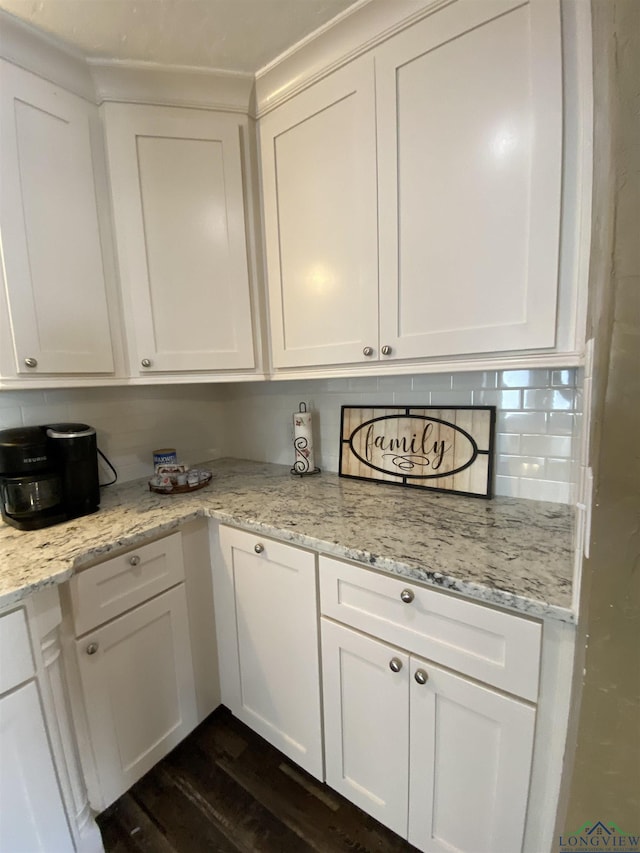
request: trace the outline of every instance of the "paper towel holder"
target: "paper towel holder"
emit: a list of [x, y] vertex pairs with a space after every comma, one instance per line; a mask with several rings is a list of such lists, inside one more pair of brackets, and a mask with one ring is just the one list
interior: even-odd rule
[[[316, 467], [311, 468], [309, 461], [309, 440], [303, 435], [296, 436], [294, 431], [294, 437], [293, 442], [294, 446], [295, 462], [293, 466], [290, 470], [291, 474], [302, 476], [312, 475], [320, 473], [320, 468]], [[294, 413], [294, 424], [295, 422], [295, 414], [308, 414], [307, 406], [305, 402], [301, 402], [297, 413]]]

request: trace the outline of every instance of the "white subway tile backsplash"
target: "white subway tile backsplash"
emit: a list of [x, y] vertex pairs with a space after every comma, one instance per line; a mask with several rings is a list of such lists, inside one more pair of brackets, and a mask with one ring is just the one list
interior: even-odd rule
[[469, 390], [465, 391], [445, 391], [435, 390], [431, 392], [431, 405], [440, 406], [472, 405], [473, 399], [473, 391]]
[[470, 390], [475, 391], [479, 389], [495, 389], [497, 386], [497, 371], [484, 371], [482, 372], [468, 372], [454, 373], [452, 376], [452, 386], [453, 390]]
[[[565, 435], [569, 436], [573, 435], [576, 415], [572, 413], [555, 411], [547, 414], [547, 433], [555, 435]], [[539, 430], [531, 430], [536, 432]]]
[[550, 383], [552, 387], [562, 387], [560, 386], [576, 387], [577, 383], [577, 373], [575, 368], [573, 369], [553, 370], [551, 373], [551, 381]]
[[570, 503], [571, 487], [569, 483], [541, 480], [526, 479], [522, 478], [519, 483], [519, 497], [524, 499], [548, 501], [558, 503]]
[[[521, 452], [521, 435], [515, 433], [511, 434], [507, 433], [496, 433], [496, 452], [499, 456], [504, 454], [513, 455], [519, 455]], [[537, 455], [530, 451], [526, 451], [526, 455]]]
[[501, 409], [508, 410], [518, 410], [522, 408], [522, 391], [518, 389], [511, 389], [509, 390], [473, 390], [472, 395], [474, 405], [493, 405]]
[[549, 371], [544, 369], [529, 369], [525, 370], [511, 370], [501, 371], [499, 375], [498, 387], [507, 388], [546, 388], [549, 384]]
[[423, 375], [416, 375], [412, 377], [412, 387], [415, 392], [423, 389], [430, 391], [452, 390], [452, 374], [425, 374]]
[[544, 457], [535, 457], [513, 456], [504, 455], [498, 458], [497, 469], [497, 473], [501, 475], [513, 477], [545, 478], [545, 461]]
[[[190, 463], [217, 456], [231, 456], [292, 465], [292, 414], [303, 400], [313, 413], [317, 465], [325, 471], [338, 471], [341, 405], [400, 406], [496, 405], [497, 409], [495, 494], [568, 503], [578, 466], [581, 394], [574, 392], [582, 380], [575, 370], [538, 370], [416, 375], [242, 383], [217, 385], [117, 387], [0, 393], [0, 428], [20, 426], [25, 416], [31, 424], [66, 419], [87, 422], [97, 427], [99, 444], [116, 466], [121, 482], [150, 474], [152, 451], [157, 446], [175, 446], [183, 460]], [[578, 410], [558, 408], [559, 400], [570, 401]]]
[[546, 413], [542, 412], [499, 412], [497, 418], [497, 425], [500, 432], [525, 434], [526, 433], [538, 433], [543, 434], [546, 430]]
[[572, 454], [572, 439], [568, 436], [538, 435], [525, 435], [519, 436], [521, 443], [521, 452], [525, 455], [539, 455], [548, 457], [552, 456], [555, 457], [570, 458]]
[[547, 458], [545, 466], [545, 479], [566, 482], [571, 482], [573, 473], [573, 463], [571, 459], [551, 458]]
[[520, 481], [518, 477], [512, 477], [500, 475], [496, 475], [495, 480], [495, 493], [501, 496], [519, 498], [519, 487]]
[[572, 389], [538, 389], [534, 390], [524, 390], [523, 408], [527, 410], [531, 409], [549, 411], [571, 411], [574, 407], [574, 401], [575, 391]]

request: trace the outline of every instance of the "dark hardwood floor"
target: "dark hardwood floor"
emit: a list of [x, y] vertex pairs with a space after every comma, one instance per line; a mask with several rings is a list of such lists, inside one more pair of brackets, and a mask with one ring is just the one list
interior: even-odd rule
[[304, 853], [309, 850], [324, 853], [386, 853], [416, 850], [339, 795], [304, 772], [221, 707], [188, 738], [98, 818], [106, 853], [229, 853], [261, 851], [265, 853]]

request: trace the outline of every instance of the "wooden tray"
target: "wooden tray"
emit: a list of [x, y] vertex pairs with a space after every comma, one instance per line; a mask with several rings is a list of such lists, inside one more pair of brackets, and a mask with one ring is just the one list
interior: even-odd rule
[[193, 486], [187, 485], [174, 485], [171, 491], [169, 491], [153, 485], [149, 482], [149, 490], [159, 494], [170, 496], [172, 495], [183, 494], [197, 491], [203, 488], [209, 484], [213, 478], [213, 474], [209, 473], [207, 479]]

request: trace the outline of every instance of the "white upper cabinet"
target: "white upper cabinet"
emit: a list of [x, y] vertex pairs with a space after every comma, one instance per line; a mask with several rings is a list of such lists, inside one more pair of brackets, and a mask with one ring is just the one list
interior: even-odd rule
[[375, 53], [377, 90], [380, 247], [380, 338], [398, 359], [551, 347], [555, 344], [560, 219], [562, 138], [562, 76], [559, 3], [459, 0], [382, 45]]
[[0, 91], [0, 222], [6, 293], [15, 363], [2, 371], [10, 375], [111, 373], [114, 366], [93, 166], [92, 125], [98, 122], [97, 108], [84, 99], [0, 59]]
[[132, 375], [159, 372], [253, 369], [254, 359], [241, 158], [241, 133], [246, 132], [247, 117], [191, 109], [111, 103], [104, 106], [107, 146], [114, 212], [117, 247]]
[[458, 0], [434, 11], [267, 113], [260, 120], [266, 243], [273, 363], [275, 369], [354, 363], [457, 359], [477, 360], [506, 353], [555, 351], [558, 307], [563, 140], [562, 111], [563, 80], [560, 11], [558, 0]]
[[267, 115], [260, 123], [260, 137], [272, 352], [275, 368], [352, 362], [367, 359], [362, 350], [370, 349], [369, 359], [376, 355], [378, 334], [375, 114], [373, 66], [369, 57], [336, 72]]

